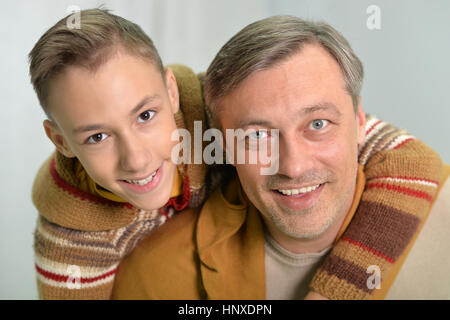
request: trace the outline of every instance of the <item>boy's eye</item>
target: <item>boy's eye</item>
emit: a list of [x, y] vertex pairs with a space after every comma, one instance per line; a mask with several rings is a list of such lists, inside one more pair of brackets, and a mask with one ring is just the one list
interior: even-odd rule
[[145, 122], [149, 120], [154, 117], [155, 111], [148, 110], [140, 114], [138, 118], [138, 122]]
[[104, 133], [98, 133], [93, 135], [88, 138], [87, 143], [91, 144], [95, 144], [100, 142], [106, 139], [107, 135]]
[[311, 128], [314, 130], [319, 130], [326, 126], [328, 122], [327, 120], [321, 119], [316, 119], [311, 122]]

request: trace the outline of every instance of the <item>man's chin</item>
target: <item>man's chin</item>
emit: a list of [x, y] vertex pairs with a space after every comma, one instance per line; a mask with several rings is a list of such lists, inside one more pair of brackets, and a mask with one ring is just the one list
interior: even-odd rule
[[335, 217], [331, 217], [327, 219], [325, 223], [321, 222], [319, 225], [310, 219], [320, 220], [321, 219], [314, 214], [314, 210], [310, 209], [302, 213], [303, 220], [300, 216], [290, 217], [295, 219], [299, 219], [302, 221], [298, 221], [293, 225], [288, 225], [288, 223], [277, 222], [276, 224], [278, 229], [288, 236], [294, 239], [301, 240], [314, 240], [326, 234], [334, 224], [335, 220]]
[[304, 229], [300, 230], [296, 230], [292, 232], [286, 232], [286, 236], [287, 235], [297, 240], [302, 240], [306, 241], [311, 240], [315, 240], [319, 238], [325, 234], [328, 230], [330, 226], [324, 226], [326, 227], [316, 230], [310, 230], [312, 229], [306, 230]]

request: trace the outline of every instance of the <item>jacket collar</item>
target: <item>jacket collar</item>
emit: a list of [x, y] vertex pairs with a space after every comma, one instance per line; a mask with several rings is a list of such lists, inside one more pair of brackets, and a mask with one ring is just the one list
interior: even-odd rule
[[234, 176], [224, 189], [219, 187], [210, 197], [201, 210], [196, 226], [195, 239], [200, 261], [201, 279], [208, 299], [226, 299], [230, 297], [238, 299], [265, 299], [265, 276], [263, 227], [258, 212], [254, 206], [247, 201], [243, 194], [238, 178]]
[[[248, 203], [246, 199], [243, 195], [241, 187], [238, 178], [235, 176], [224, 188], [219, 186], [204, 205], [198, 220], [196, 236], [199, 253], [201, 257], [216, 246], [230, 237], [237, 232], [245, 221], [247, 215]], [[205, 264], [209, 265], [205, 260]], [[209, 267], [213, 268], [213, 264]]]

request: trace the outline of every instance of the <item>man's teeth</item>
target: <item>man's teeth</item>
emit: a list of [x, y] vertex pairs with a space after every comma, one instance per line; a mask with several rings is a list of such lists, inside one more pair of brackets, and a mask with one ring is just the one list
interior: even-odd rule
[[141, 186], [145, 185], [150, 182], [151, 182], [153, 178], [156, 174], [157, 171], [154, 171], [148, 178], [140, 180], [124, 180], [127, 182], [133, 184], [141, 185]]
[[284, 195], [295, 195], [301, 193], [307, 193], [312, 191], [318, 188], [321, 184], [319, 184], [317, 185], [308, 187], [297, 189], [278, 189], [276, 190]]

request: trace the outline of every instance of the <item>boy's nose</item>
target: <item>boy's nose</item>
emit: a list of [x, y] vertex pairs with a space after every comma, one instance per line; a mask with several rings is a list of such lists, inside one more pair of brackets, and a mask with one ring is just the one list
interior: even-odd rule
[[124, 171], [136, 173], [141, 174], [147, 174], [146, 170], [150, 170], [149, 166], [152, 161], [152, 157], [151, 150], [141, 143], [136, 139], [128, 139], [127, 141], [123, 141], [120, 146], [120, 165]]

